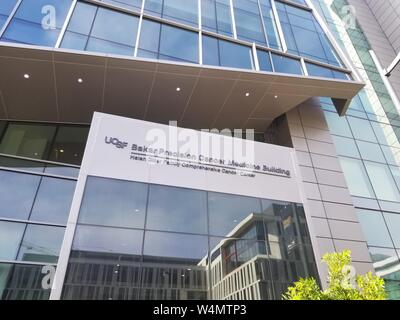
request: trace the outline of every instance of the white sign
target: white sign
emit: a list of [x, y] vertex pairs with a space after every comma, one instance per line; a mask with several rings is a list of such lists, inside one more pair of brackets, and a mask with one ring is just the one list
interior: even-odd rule
[[81, 170], [81, 174], [180, 187], [219, 192], [301, 203], [302, 201], [299, 190], [298, 172], [293, 149], [224, 136], [216, 134], [126, 118], [100, 113], [95, 113], [89, 135]]

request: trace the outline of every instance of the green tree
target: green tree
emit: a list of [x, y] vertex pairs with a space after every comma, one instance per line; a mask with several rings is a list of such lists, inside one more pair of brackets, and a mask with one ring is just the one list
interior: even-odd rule
[[339, 253], [331, 253], [324, 255], [322, 261], [328, 265], [328, 288], [322, 292], [315, 278], [301, 279], [292, 286], [288, 288], [287, 292], [283, 296], [283, 300], [386, 300], [387, 296], [385, 292], [385, 284], [383, 279], [374, 275], [370, 272], [365, 275], [355, 275], [354, 269], [351, 265], [351, 251], [347, 250]]

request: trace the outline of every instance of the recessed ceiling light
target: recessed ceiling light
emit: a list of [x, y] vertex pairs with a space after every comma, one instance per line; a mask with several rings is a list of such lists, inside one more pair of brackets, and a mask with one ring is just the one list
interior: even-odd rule
[[83, 79], [82, 78], [78, 78], [77, 82], [78, 80], [78, 83], [83, 83]]
[[31, 78], [30, 77], [30, 75], [28, 74], [24, 74], [24, 78], [27, 79]]
[[62, 149], [60, 149], [60, 153], [64, 153], [64, 150]]
[[250, 93], [248, 92], [246, 92], [245, 96], [248, 97], [250, 96]]
[[181, 90], [180, 86], [179, 88], [178, 86], [176, 89], [177, 92], [180, 92]]
[[277, 99], [278, 99], [278, 95], [275, 95], [274, 98]]

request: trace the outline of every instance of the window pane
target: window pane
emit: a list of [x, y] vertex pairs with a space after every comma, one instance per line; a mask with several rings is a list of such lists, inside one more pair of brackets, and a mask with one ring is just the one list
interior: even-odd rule
[[239, 39], [246, 40], [251, 42], [255, 42], [262, 45], [267, 45], [266, 41], [262, 22], [258, 2], [257, 0], [233, 0], [234, 13], [237, 33]]
[[346, 179], [351, 195], [369, 198], [375, 198], [368, 176], [363, 165], [361, 161], [353, 159], [345, 158], [340, 158], [341, 165], [346, 178]]
[[54, 227], [34, 225], [28, 225], [21, 246], [18, 256], [18, 260], [26, 261], [55, 263], [57, 262], [63, 239], [64, 235], [65, 229], [60, 227]]
[[160, 59], [198, 63], [198, 35], [197, 33], [174, 27], [166, 25], [163, 25], [161, 30], [160, 49]]
[[84, 223], [111, 226], [129, 227], [144, 228], [145, 215], [147, 196], [147, 185], [139, 183], [110, 179], [92, 177], [88, 177], [79, 217], [79, 222]]
[[206, 261], [208, 253], [208, 242], [207, 237], [200, 236], [155, 232], [146, 232], [145, 236], [142, 278], [142, 287], [140, 299], [149, 300], [159, 299], [168, 300], [192, 300], [207, 299], [207, 293], [208, 289], [207, 280], [207, 268]]
[[232, 22], [230, 6], [230, 0], [202, 0], [202, 29], [206, 30], [229, 36], [233, 36], [232, 29]]
[[324, 67], [309, 63], [306, 63], [306, 67], [309, 75], [312, 76], [322, 77], [327, 78], [334, 78], [334, 75], [332, 70]]
[[134, 230], [107, 228], [102, 227], [78, 226], [75, 237], [70, 257], [62, 295], [62, 299], [103, 300], [130, 300], [137, 299], [137, 294], [139, 289], [140, 269], [140, 255], [142, 250], [143, 232]]
[[102, 227], [86, 226], [78, 226], [75, 235], [72, 250], [77, 251], [82, 251], [90, 253], [104, 253], [105, 255], [109, 255], [115, 258], [122, 255], [132, 256], [136, 259], [141, 252], [142, 248], [143, 235], [143, 231]]
[[366, 160], [374, 161], [384, 163], [386, 163], [385, 159], [383, 155], [379, 145], [377, 144], [359, 141], [357, 141], [357, 144], [361, 154], [361, 157]]
[[[50, 289], [43, 289], [42, 282], [43, 278], [47, 275], [42, 273], [44, 266], [38, 265], [9, 265], [0, 265], [0, 275], [4, 269], [7, 273], [3, 289], [0, 282], [0, 296], [0, 300], [48, 300], [50, 295]], [[7, 266], [6, 269], [3, 267]]]
[[62, 126], [58, 128], [57, 134], [55, 139], [50, 156], [50, 160], [53, 161], [74, 164], [80, 166], [86, 144], [89, 128], [85, 127]]
[[4, 135], [0, 145], [0, 153], [1, 153], [39, 159], [47, 159], [50, 148], [50, 145], [53, 139], [55, 133], [56, 127], [49, 125], [34, 125], [10, 123]]
[[37, 194], [30, 218], [30, 220], [37, 221], [41, 221], [49, 223], [66, 224], [68, 219], [70, 209], [75, 188], [76, 182], [68, 180], [43, 177], [39, 190]]
[[367, 120], [357, 118], [353, 117], [347, 117], [350, 126], [355, 138], [358, 139], [373, 142], [377, 142], [376, 138], [373, 131], [369, 121]]
[[395, 246], [396, 248], [400, 248], [400, 214], [396, 214], [384, 213], [384, 216], [386, 221], [392, 238]]
[[22, 238], [25, 227], [25, 224], [0, 221], [0, 260], [15, 260]]
[[239, 224], [246, 218], [252, 214], [262, 213], [260, 199], [225, 194], [215, 193], [209, 193], [208, 197], [210, 233], [211, 235], [220, 236], [228, 236], [233, 230]]
[[272, 54], [272, 58], [275, 72], [292, 74], [296, 74], [301, 75], [303, 74], [300, 62], [301, 61], [290, 58], [274, 54]]
[[198, 4], [197, 0], [146, 0], [145, 5], [145, 12], [154, 15], [167, 19], [194, 26], [198, 26]]
[[39, 176], [9, 172], [5, 171], [0, 171], [0, 216], [3, 217], [15, 219], [28, 219], [40, 180]]
[[350, 128], [346, 119], [346, 117], [339, 117], [337, 113], [329, 112], [325, 112], [325, 117], [330, 130], [332, 134], [353, 138]]
[[257, 50], [257, 53], [259, 65], [261, 71], [268, 71], [272, 72], [273, 71], [272, 66], [270, 55], [270, 53], [265, 51]]
[[96, 15], [96, 18], [93, 25], [86, 50], [91, 51], [127, 55], [133, 55], [136, 42], [136, 38], [139, 18], [134, 16], [117, 12], [102, 8], [99, 8]]
[[17, 2], [17, 0], [2, 0], [0, 3], [0, 30], [1, 30], [5, 23], [7, 19], [11, 13], [14, 8], [14, 7]]
[[78, 168], [70, 167], [59, 165], [48, 164], [46, 167], [45, 172], [45, 173], [74, 178], [78, 178], [79, 173], [80, 169]]
[[12, 169], [28, 171], [40, 173], [44, 171], [45, 164], [38, 162], [31, 161], [14, 158], [8, 157], [2, 156], [4, 157], [0, 157], [0, 166], [7, 167]]
[[369, 162], [365, 162], [365, 165], [372, 184], [376, 194], [377, 198], [381, 200], [394, 201], [400, 201], [400, 195], [395, 183], [388, 166]]
[[281, 47], [278, 32], [277, 27], [275, 23], [274, 16], [270, 0], [261, 0], [259, 1], [265, 28], [267, 33], [268, 43], [269, 47], [271, 47], [277, 49], [281, 49]]
[[279, 17], [281, 22], [284, 35], [288, 46], [289, 52], [330, 64], [338, 66], [341, 65], [333, 48], [333, 47], [327, 38], [324, 32], [311, 12], [289, 5], [277, 1], [276, 5]]
[[354, 140], [342, 137], [336, 136], [332, 136], [336, 150], [338, 155], [346, 156], [356, 158], [360, 158], [360, 155], [358, 151], [357, 146]]
[[72, 2], [71, 0], [23, 0], [16, 13], [2, 37], [2, 41], [7, 41], [38, 45], [53, 47], [56, 43], [58, 37]]
[[161, 28], [161, 24], [153, 21], [144, 19], [142, 23], [141, 31], [140, 35], [138, 55], [140, 57], [153, 58], [157, 59], [159, 51], [159, 41]]
[[141, 10], [142, 2], [142, 0], [102, 0], [102, 2], [107, 3], [132, 10], [137, 12]]
[[149, 229], [195, 233], [207, 234], [207, 206], [206, 192], [184, 189], [152, 185], [150, 188], [146, 228]]
[[206, 65], [212, 65], [236, 68], [249, 69], [253, 69], [253, 65], [251, 48], [241, 45], [227, 41], [214, 38], [206, 36], [203, 36], [203, 63]]
[[357, 214], [360, 222], [362, 226], [363, 232], [367, 240], [368, 244], [372, 246], [389, 247], [393, 247], [393, 244], [390, 238], [389, 233], [384, 220], [381, 212], [364, 210], [358, 209]]

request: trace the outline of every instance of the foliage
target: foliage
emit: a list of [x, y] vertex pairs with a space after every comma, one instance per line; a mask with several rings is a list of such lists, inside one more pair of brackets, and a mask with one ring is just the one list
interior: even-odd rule
[[321, 291], [317, 281], [313, 278], [301, 279], [292, 286], [287, 291], [283, 296], [283, 300], [386, 300], [385, 284], [383, 279], [374, 275], [370, 272], [365, 275], [356, 275], [354, 269], [351, 265], [351, 251], [347, 250], [339, 253], [331, 253], [324, 255], [322, 261], [328, 265], [328, 285], [326, 290]]

